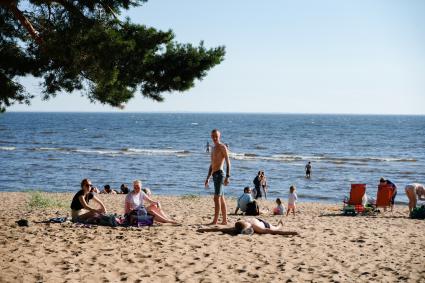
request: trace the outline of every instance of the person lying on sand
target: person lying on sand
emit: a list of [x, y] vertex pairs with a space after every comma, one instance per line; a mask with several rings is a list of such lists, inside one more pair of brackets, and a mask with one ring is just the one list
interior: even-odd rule
[[[178, 223], [165, 214], [161, 208], [159, 202], [153, 200], [147, 195], [142, 191], [142, 182], [139, 180], [135, 180], [133, 183], [133, 191], [128, 194], [125, 199], [125, 214], [127, 215], [136, 214], [137, 216], [138, 210], [143, 209], [142, 210], [146, 209], [147, 213], [153, 216], [155, 221], [163, 223], [167, 223], [178, 224]], [[144, 203], [145, 200], [152, 204], [145, 208]]]
[[[73, 198], [71, 205], [71, 213], [73, 222], [78, 222], [82, 221], [83, 222], [89, 220], [98, 216], [101, 214], [105, 214], [106, 210], [105, 206], [101, 200], [97, 198], [93, 192], [91, 192], [92, 185], [90, 179], [83, 179], [81, 183], [81, 190], [77, 192]], [[99, 209], [92, 208], [88, 204], [91, 199], [99, 205], [101, 205]]]
[[260, 234], [286, 235], [298, 235], [298, 233], [294, 231], [284, 231], [280, 230], [283, 225], [282, 219], [278, 221], [277, 227], [259, 218], [249, 217], [251, 218], [240, 219], [235, 223], [234, 227], [224, 228], [203, 228], [196, 230], [199, 232], [221, 232], [234, 235], [241, 234], [245, 234], [250, 235], [255, 233]]

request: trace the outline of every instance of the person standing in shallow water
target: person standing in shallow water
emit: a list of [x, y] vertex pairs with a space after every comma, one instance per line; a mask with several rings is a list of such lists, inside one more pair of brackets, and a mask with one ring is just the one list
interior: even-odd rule
[[[220, 142], [221, 134], [218, 129], [214, 129], [211, 133], [211, 138], [214, 145], [211, 150], [211, 161], [207, 177], [205, 181], [205, 187], [208, 187], [210, 177], [213, 176], [214, 188], [214, 204], [215, 208], [214, 213], [214, 217], [212, 223], [213, 225], [217, 224], [220, 211], [221, 209], [222, 217], [222, 223], [220, 224], [227, 225], [227, 208], [224, 196], [222, 185], [227, 186], [229, 183], [231, 165], [229, 160], [228, 151], [226, 146]], [[226, 162], [226, 172], [225, 176], [223, 170], [224, 162]]]
[[311, 172], [312, 168], [310, 160], [305, 167], [306, 178], [311, 178]]

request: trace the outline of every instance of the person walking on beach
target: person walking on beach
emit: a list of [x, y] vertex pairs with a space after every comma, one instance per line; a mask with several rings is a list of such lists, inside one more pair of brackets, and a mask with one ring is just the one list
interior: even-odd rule
[[312, 168], [311, 163], [310, 161], [306, 164], [305, 169], [306, 178], [311, 178], [311, 170]]
[[295, 186], [291, 185], [290, 188], [290, 192], [288, 196], [288, 206], [286, 215], [288, 216], [291, 210], [292, 210], [294, 216], [295, 216], [296, 202], [298, 198], [297, 197], [296, 190]]
[[[214, 145], [211, 151], [211, 162], [209, 168], [207, 177], [205, 181], [205, 187], [208, 188], [209, 180], [211, 176], [213, 176], [214, 188], [214, 203], [215, 207], [213, 220], [211, 224], [213, 225], [217, 224], [220, 210], [222, 214], [222, 224], [227, 226], [227, 208], [224, 196], [223, 191], [222, 185], [228, 186], [229, 182], [231, 165], [229, 160], [228, 151], [226, 146], [220, 142], [221, 134], [218, 129], [214, 129], [211, 133], [211, 138]], [[224, 162], [226, 162], [226, 176], [223, 170]]]

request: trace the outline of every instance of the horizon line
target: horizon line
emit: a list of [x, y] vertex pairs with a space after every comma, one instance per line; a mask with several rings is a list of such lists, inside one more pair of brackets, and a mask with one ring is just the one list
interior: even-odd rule
[[324, 113], [316, 112], [257, 112], [237, 112], [225, 111], [207, 112], [185, 111], [130, 111], [126, 112], [114, 111], [36, 111], [29, 111], [15, 110], [13, 111], [7, 111], [0, 114], [15, 113], [82, 113], [93, 114], [97, 113], [102, 114], [242, 114], [265, 115], [334, 115], [367, 116], [425, 116], [425, 114], [416, 114], [394, 113], [360, 113], [328, 112], [322, 112]]

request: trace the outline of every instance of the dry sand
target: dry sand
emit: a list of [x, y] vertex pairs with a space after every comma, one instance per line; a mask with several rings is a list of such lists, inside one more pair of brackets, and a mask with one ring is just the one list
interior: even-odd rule
[[[0, 282], [226, 282], [421, 282], [425, 282], [425, 221], [407, 219], [407, 207], [397, 207], [393, 213], [388, 212], [377, 216], [337, 216], [339, 205], [304, 203], [298, 205], [300, 213], [295, 217], [284, 217], [285, 230], [299, 231], [300, 236], [259, 235], [245, 236], [235, 236], [219, 233], [200, 233], [196, 230], [212, 220], [213, 203], [211, 198], [195, 197], [158, 197], [165, 211], [181, 222], [183, 226], [157, 225], [147, 228], [115, 228], [95, 226], [91, 228], [79, 227], [74, 223], [44, 224], [35, 222], [68, 214], [68, 209], [41, 209], [29, 210], [28, 205], [29, 193], [0, 193], [2, 204], [0, 210], [0, 273]], [[124, 195], [100, 195], [110, 212], [122, 213]], [[60, 199], [70, 203], [73, 194], [49, 194], [49, 197]], [[14, 222], [22, 217], [30, 221], [30, 227], [18, 227]], [[261, 207], [272, 209], [275, 204], [271, 201], [261, 201]], [[265, 219], [276, 225], [279, 217], [266, 214]], [[235, 208], [235, 199], [228, 199], [229, 212], [233, 212]], [[230, 222], [234, 223], [241, 216], [229, 215]]]

